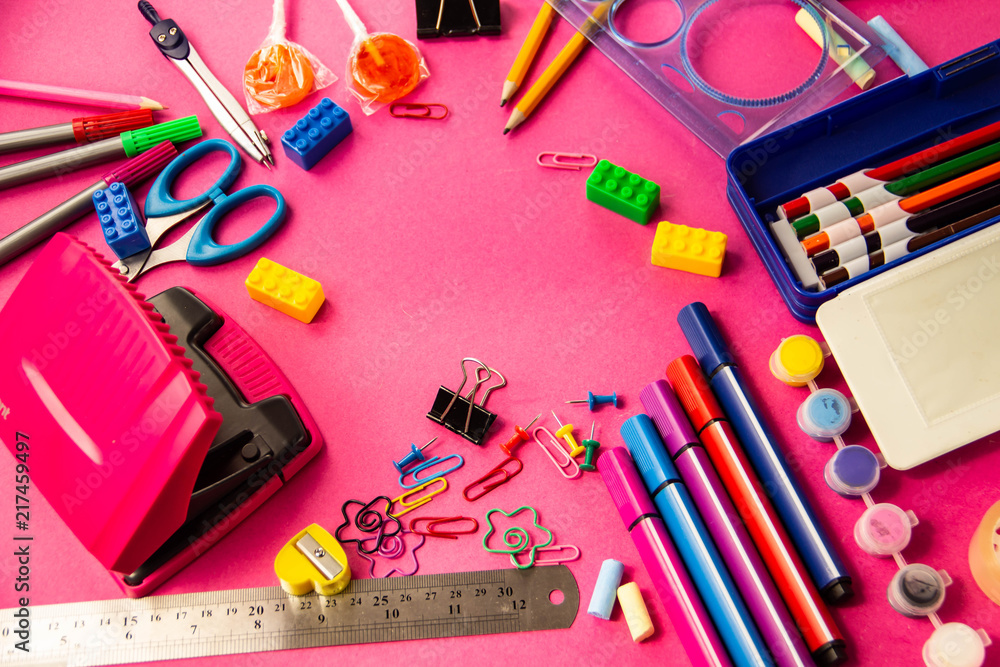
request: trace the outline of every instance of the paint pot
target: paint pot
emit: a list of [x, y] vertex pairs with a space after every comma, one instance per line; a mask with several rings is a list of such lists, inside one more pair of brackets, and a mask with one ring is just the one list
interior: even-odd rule
[[782, 382], [794, 387], [804, 386], [815, 378], [822, 371], [824, 364], [824, 356], [820, 345], [810, 336], [800, 334], [785, 338], [771, 356], [769, 362], [769, 367], [773, 375]]
[[855, 524], [854, 537], [859, 547], [868, 554], [879, 557], [885, 557], [903, 551], [911, 540], [912, 524], [910, 517], [898, 506], [888, 503], [879, 503], [866, 510]]
[[848, 497], [860, 496], [871, 491], [878, 483], [880, 476], [880, 466], [877, 457], [867, 448], [857, 445], [850, 445], [838, 450], [827, 463], [824, 469], [824, 478], [829, 487], [841, 496]]
[[923, 646], [922, 655], [926, 667], [979, 667], [985, 663], [985, 644], [980, 634], [964, 623], [946, 623], [935, 629], [931, 636]]
[[796, 414], [797, 422], [801, 430], [811, 437], [822, 442], [831, 442], [835, 437], [843, 434], [850, 427], [852, 409], [848, 398], [838, 390], [824, 388], [813, 392], [799, 407]]
[[912, 617], [927, 616], [940, 608], [945, 598], [945, 588], [948, 583], [940, 573], [927, 565], [919, 564], [908, 564], [899, 570], [893, 578], [887, 592], [888, 601], [894, 609], [905, 616]]

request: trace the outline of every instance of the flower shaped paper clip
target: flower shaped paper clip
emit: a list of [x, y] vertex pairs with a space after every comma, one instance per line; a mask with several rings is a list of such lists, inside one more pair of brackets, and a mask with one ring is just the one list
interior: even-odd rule
[[[516, 526], [507, 529], [502, 536], [507, 549], [493, 549], [488, 546], [488, 539], [495, 531], [491, 518], [494, 513], [499, 513], [511, 518], [523, 511], [530, 510], [533, 515], [533, 526], [548, 535], [548, 540], [541, 544], [531, 546], [529, 550], [530, 556], [526, 565], [514, 561], [518, 569], [527, 569], [534, 565], [537, 549], [551, 545], [554, 539], [552, 532], [540, 524], [537, 510], [530, 506], [521, 506], [512, 512], [508, 513], [496, 508], [489, 510], [486, 514], [486, 521], [488, 529], [483, 539], [483, 546], [486, 551], [492, 553], [500, 553], [512, 556], [525, 550], [530, 539], [528, 532], [523, 528]], [[511, 542], [511, 536], [517, 537], [517, 542]]]
[[[366, 504], [360, 501], [354, 500], [347, 500], [342, 507], [344, 521], [335, 531], [336, 540], [342, 544], [349, 542], [357, 542], [359, 551], [363, 554], [372, 554], [379, 550], [386, 538], [393, 537], [400, 533], [402, 529], [402, 523], [390, 512], [393, 500], [385, 496], [379, 496]], [[353, 521], [355, 528], [363, 533], [376, 533], [374, 549], [366, 550], [362, 542], [368, 541], [362, 538], [345, 538], [341, 533], [353, 523], [348, 515], [348, 509], [352, 504], [361, 506]], [[381, 511], [372, 508], [381, 500], [385, 505], [385, 509]], [[386, 531], [386, 524], [394, 524], [394, 530]]]

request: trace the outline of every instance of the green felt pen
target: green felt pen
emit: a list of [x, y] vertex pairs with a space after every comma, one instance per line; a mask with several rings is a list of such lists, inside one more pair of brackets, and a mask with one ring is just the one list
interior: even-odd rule
[[58, 176], [73, 172], [87, 166], [126, 157], [131, 158], [164, 141], [180, 142], [201, 137], [202, 131], [195, 115], [144, 128], [125, 132], [118, 136], [34, 159], [16, 163], [0, 168], [0, 190], [49, 177]]

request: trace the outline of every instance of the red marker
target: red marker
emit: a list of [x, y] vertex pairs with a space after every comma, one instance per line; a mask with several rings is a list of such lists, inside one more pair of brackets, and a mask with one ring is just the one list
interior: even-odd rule
[[735, 435], [694, 357], [686, 355], [671, 362], [667, 368], [667, 377], [695, 428], [710, 458], [760, 553], [762, 558], [817, 664], [832, 665], [842, 661], [846, 642], [821, 598], [753, 471]]

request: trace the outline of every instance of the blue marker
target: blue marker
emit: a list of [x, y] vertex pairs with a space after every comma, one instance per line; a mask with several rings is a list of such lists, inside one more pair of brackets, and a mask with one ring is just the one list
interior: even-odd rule
[[737, 365], [706, 306], [698, 301], [683, 308], [678, 315], [678, 322], [709, 382], [805, 564], [820, 593], [828, 602], [835, 603], [853, 596], [852, 581], [791, 471], [769, 427], [762, 419], [762, 413], [746, 389]]
[[669, 533], [735, 665], [748, 667], [773, 666], [773, 661], [687, 490], [650, 418], [645, 413], [626, 419], [621, 428], [621, 434], [633, 458], [643, 480], [663, 518]]

